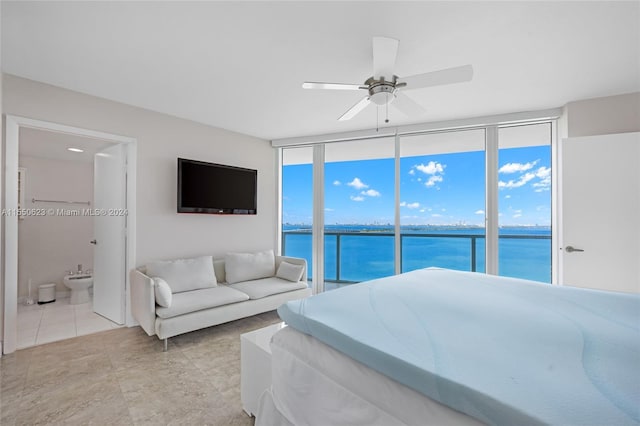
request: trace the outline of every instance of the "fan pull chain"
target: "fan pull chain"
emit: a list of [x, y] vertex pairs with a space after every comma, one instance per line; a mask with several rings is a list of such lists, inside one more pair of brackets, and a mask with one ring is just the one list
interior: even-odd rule
[[389, 123], [388, 114], [389, 97], [389, 93], [387, 91], [386, 96], [386, 105], [385, 103], [386, 109], [386, 114], [385, 123]]
[[380, 131], [379, 130], [379, 105], [376, 105], [376, 132]]

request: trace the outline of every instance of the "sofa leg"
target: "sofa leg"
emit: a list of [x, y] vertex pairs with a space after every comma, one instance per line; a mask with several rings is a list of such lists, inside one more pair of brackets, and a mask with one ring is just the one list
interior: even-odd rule
[[165, 338], [164, 341], [164, 345], [163, 352], [167, 352], [168, 350], [168, 338]]

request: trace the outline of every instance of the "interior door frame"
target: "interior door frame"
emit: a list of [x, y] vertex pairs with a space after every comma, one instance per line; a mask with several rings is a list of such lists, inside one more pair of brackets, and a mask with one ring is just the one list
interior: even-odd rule
[[[130, 287], [128, 271], [135, 265], [136, 251], [136, 185], [137, 139], [130, 137], [107, 133], [14, 115], [5, 115], [5, 156], [4, 208], [8, 211], [17, 208], [18, 192], [19, 132], [21, 128], [29, 128], [109, 141], [115, 143], [123, 144], [126, 148], [127, 164], [123, 173], [126, 173], [126, 207], [128, 211], [126, 223], [126, 231], [125, 285], [125, 325], [130, 326], [134, 325], [130, 307]], [[4, 301], [3, 342], [2, 348], [4, 355], [16, 351], [17, 341], [17, 310], [18, 236], [18, 219], [16, 215], [3, 215], [4, 243], [0, 250], [0, 258], [4, 260], [2, 275], [4, 279], [3, 297]]]

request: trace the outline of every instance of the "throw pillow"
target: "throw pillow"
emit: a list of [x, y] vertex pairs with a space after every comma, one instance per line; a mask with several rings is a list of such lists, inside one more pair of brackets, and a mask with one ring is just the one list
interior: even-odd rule
[[171, 289], [172, 293], [175, 293], [218, 286], [214, 271], [212, 255], [194, 258], [152, 262], [147, 265], [147, 275], [153, 277], [159, 277], [165, 280]]
[[159, 277], [153, 277], [155, 285], [154, 287], [156, 304], [163, 307], [168, 308], [171, 306], [172, 300], [172, 294], [171, 289], [168, 284], [165, 280]]
[[303, 272], [304, 266], [300, 265], [293, 264], [285, 261], [282, 261], [276, 273], [276, 277], [290, 281], [297, 282], [301, 280]]
[[251, 253], [227, 253], [225, 257], [225, 267], [227, 283], [231, 284], [239, 282], [263, 278], [272, 277], [275, 275], [275, 256], [273, 250]]

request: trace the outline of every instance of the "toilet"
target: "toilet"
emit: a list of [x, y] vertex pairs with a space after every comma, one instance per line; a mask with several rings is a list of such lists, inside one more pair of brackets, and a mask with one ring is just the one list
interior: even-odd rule
[[63, 280], [65, 286], [71, 290], [70, 304], [77, 304], [86, 303], [90, 301], [89, 290], [93, 283], [93, 278], [91, 274], [72, 274], [70, 275], [66, 275]]

